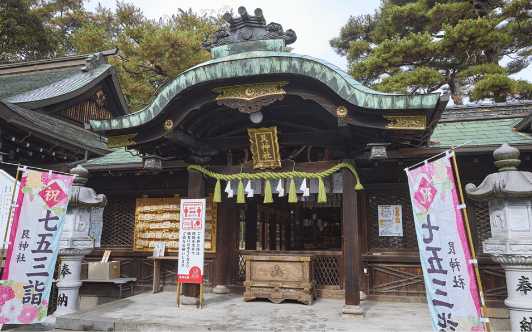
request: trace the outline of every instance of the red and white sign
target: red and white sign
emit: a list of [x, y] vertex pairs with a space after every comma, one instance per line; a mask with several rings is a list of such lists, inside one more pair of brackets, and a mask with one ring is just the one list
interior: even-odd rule
[[179, 236], [179, 255], [178, 278], [178, 282], [185, 283], [194, 283], [203, 284], [204, 249], [206, 199], [181, 199], [180, 229]]

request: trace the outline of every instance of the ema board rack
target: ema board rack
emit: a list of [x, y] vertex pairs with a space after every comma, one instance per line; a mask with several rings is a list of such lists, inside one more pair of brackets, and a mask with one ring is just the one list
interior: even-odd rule
[[[136, 200], [134, 243], [134, 251], [153, 252], [156, 242], [166, 242], [165, 252], [179, 252], [179, 246], [180, 212], [181, 200], [180, 196], [172, 198], [144, 198]], [[213, 197], [205, 197], [206, 201], [205, 242], [205, 253], [215, 253], [216, 243], [217, 209], [217, 203], [213, 202]]]

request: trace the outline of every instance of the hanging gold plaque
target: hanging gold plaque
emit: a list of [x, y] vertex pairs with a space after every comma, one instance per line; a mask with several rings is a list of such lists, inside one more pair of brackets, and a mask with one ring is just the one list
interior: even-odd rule
[[274, 168], [282, 167], [280, 158], [277, 132], [277, 128], [275, 127], [263, 128], [248, 128], [248, 133], [250, 138], [252, 155], [253, 157], [253, 168], [256, 169]]

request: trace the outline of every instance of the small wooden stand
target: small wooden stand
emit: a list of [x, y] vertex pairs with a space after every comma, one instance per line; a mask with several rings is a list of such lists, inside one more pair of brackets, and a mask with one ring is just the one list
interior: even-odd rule
[[167, 256], [159, 257], [149, 256], [148, 259], [152, 259], [154, 260], [154, 264], [153, 285], [153, 292], [154, 294], [160, 292], [160, 280], [161, 260], [178, 260], [178, 256]]
[[[176, 305], [179, 309], [180, 299], [180, 293], [181, 283], [178, 282], [177, 285], [177, 303]], [[203, 284], [200, 284], [200, 299], [199, 308], [202, 309], [203, 301]]]

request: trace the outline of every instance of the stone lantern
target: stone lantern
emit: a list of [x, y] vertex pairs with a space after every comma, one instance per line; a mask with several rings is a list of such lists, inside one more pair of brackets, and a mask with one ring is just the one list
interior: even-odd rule
[[71, 195], [66, 214], [64, 227], [60, 243], [59, 254], [61, 261], [61, 265], [59, 273], [57, 286], [58, 290], [58, 302], [57, 309], [53, 316], [58, 316], [74, 312], [78, 310], [78, 301], [79, 289], [82, 284], [80, 280], [81, 266], [81, 262], [84, 256], [90, 253], [94, 247], [94, 240], [89, 236], [92, 208], [104, 208], [108, 200], [104, 194], [97, 195], [93, 189], [84, 186], [88, 179], [88, 171], [79, 164], [69, 172], [77, 175], [71, 190]]
[[522, 330], [530, 331], [532, 327], [532, 214], [531, 206], [532, 196], [532, 173], [517, 170], [516, 166], [520, 164], [518, 149], [511, 147], [507, 144], [503, 144], [500, 148], [494, 151], [495, 165], [499, 168], [499, 172], [488, 175], [479, 187], [469, 183], [465, 188], [468, 196], [472, 199], [478, 201], [488, 201], [489, 207], [491, 231], [492, 237], [483, 242], [483, 251], [491, 256], [494, 261], [499, 263], [505, 269], [508, 297], [504, 302], [510, 312], [511, 330], [516, 331]]

